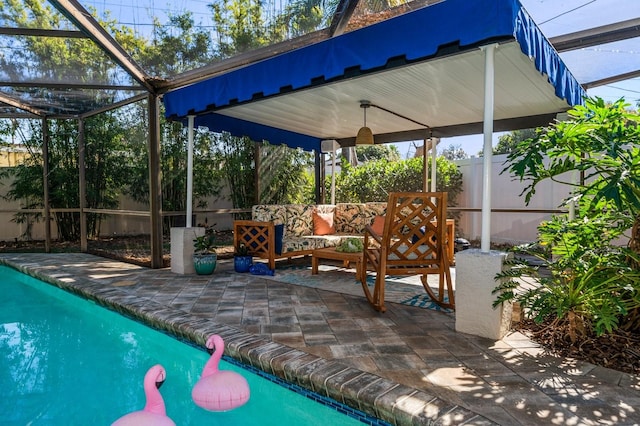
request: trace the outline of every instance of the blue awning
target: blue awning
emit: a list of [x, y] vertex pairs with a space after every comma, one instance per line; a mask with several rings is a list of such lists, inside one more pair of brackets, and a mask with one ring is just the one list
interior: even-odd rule
[[[445, 60], [471, 52], [475, 55], [482, 55], [478, 47], [491, 43], [507, 44], [517, 41], [522, 58], [531, 58], [531, 71], [527, 70], [528, 62], [521, 59], [505, 59], [518, 73], [510, 71], [497, 85], [496, 103], [504, 98], [504, 115], [497, 114], [497, 119], [514, 119], [518, 115], [538, 115], [559, 111], [580, 103], [585, 92], [564, 65], [555, 51], [517, 0], [448, 0], [354, 31], [255, 63], [165, 94], [163, 98], [167, 119], [184, 120], [187, 115], [196, 115], [196, 125], [204, 125], [215, 131], [227, 131], [233, 134], [311, 150], [318, 149], [321, 140], [330, 138], [339, 139], [356, 133], [350, 126], [361, 126], [361, 120], [354, 117], [347, 120], [340, 108], [348, 107], [350, 112], [359, 115], [358, 100], [379, 96], [378, 103], [387, 101], [399, 109], [406, 106], [410, 115], [415, 109], [414, 91], [425, 105], [426, 122], [433, 128], [479, 122], [477, 110], [473, 105], [475, 79], [478, 67], [475, 59], [465, 57], [464, 64], [470, 67], [457, 82], [452, 76], [461, 68], [460, 63], [452, 63], [456, 68], [441, 77], [437, 72], [447, 73], [446, 68], [435, 65], [410, 75], [409, 68], [422, 63]], [[395, 70], [403, 73], [407, 92], [380, 93], [366, 77], [382, 77]], [[380, 128], [388, 124], [388, 133], [415, 129], [415, 123], [393, 123], [392, 117], [380, 117]], [[545, 109], [546, 98], [541, 98], [538, 92], [550, 90], [557, 97]], [[513, 108], [514, 103], [526, 104], [537, 102], [536, 108]], [[443, 96], [460, 98], [452, 105], [444, 102]], [[362, 83], [361, 94], [346, 85]], [[460, 111], [439, 111], [437, 104], [454, 110], [457, 104]], [[303, 99], [297, 107], [292, 96], [297, 94]], [[520, 82], [517, 74], [522, 70], [527, 73]], [[419, 93], [422, 85], [430, 85], [429, 90]], [[530, 99], [523, 95], [525, 90], [532, 90]], [[308, 114], [316, 105], [322, 109]], [[324, 93], [313, 91], [324, 88]], [[393, 96], [403, 97], [392, 101]]]

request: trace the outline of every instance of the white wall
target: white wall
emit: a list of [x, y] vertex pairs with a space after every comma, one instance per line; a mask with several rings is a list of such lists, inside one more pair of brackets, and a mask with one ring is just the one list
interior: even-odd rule
[[[129, 215], [108, 215], [101, 221], [100, 236], [121, 235], [148, 235], [150, 231], [150, 217]], [[7, 241], [24, 240], [23, 235], [27, 228], [27, 224], [16, 224], [13, 220], [15, 213], [9, 212], [2, 212], [1, 210], [19, 209], [21, 206], [20, 202], [8, 201], [1, 198], [10, 189], [11, 181], [3, 180], [0, 184], [0, 241]], [[208, 225], [216, 224], [215, 229], [220, 230], [229, 230], [233, 228], [233, 218], [232, 214], [196, 213], [196, 221], [193, 226], [203, 223], [207, 219]], [[135, 202], [127, 197], [121, 196], [119, 209], [137, 211], [148, 211], [148, 205]], [[44, 224], [41, 222], [33, 224], [31, 235], [32, 240], [44, 240], [45, 236]], [[209, 199], [208, 204], [208, 209], [232, 209], [231, 202], [226, 200], [217, 200]], [[51, 224], [52, 239], [56, 240], [57, 236], [55, 222]]]
[[[519, 195], [527, 184], [512, 180], [508, 173], [500, 174], [504, 167], [505, 155], [493, 156], [492, 177], [492, 209], [527, 209], [552, 210], [560, 208], [561, 203], [568, 195], [568, 186], [547, 181], [540, 183], [529, 205], [525, 205], [524, 196]], [[517, 243], [535, 241], [537, 227], [541, 221], [550, 219], [551, 213], [491, 213], [491, 242], [496, 243]], [[482, 209], [482, 189], [483, 157], [455, 161], [463, 175], [463, 190], [458, 199], [460, 207]], [[137, 235], [149, 233], [149, 218], [142, 216], [122, 216], [110, 215], [101, 223], [101, 236], [116, 235]], [[458, 224], [458, 236], [473, 240], [479, 240], [481, 235], [481, 212], [462, 212]], [[25, 229], [25, 225], [19, 225], [12, 222], [13, 213], [0, 213], [0, 241], [19, 239]], [[216, 230], [232, 230], [233, 218], [230, 214], [197, 213], [194, 226], [207, 220], [209, 225], [216, 224]], [[136, 203], [123, 197], [120, 209], [145, 211], [149, 208], [145, 204]], [[209, 209], [223, 209], [232, 208], [230, 201], [225, 200], [219, 201], [209, 200]], [[34, 239], [40, 240], [44, 239], [44, 225], [40, 223], [34, 226], [32, 235]], [[0, 200], [0, 210], [4, 209], [19, 208], [19, 203]], [[9, 182], [0, 182], [0, 197], [9, 189]], [[54, 225], [52, 227], [53, 238], [56, 238]]]

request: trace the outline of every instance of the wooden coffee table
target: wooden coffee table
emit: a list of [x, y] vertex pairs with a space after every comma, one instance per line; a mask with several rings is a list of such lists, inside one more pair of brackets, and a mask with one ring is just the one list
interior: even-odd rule
[[356, 271], [356, 275], [359, 277], [362, 265], [362, 252], [339, 252], [333, 247], [328, 248], [316, 249], [312, 251], [312, 274], [318, 274], [318, 265], [320, 259], [337, 260], [342, 260], [344, 263], [344, 267], [348, 267], [350, 263], [355, 263]]

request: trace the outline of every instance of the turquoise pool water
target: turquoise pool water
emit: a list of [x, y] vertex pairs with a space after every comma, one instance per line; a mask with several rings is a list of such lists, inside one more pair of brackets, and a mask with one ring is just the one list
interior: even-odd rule
[[107, 425], [129, 412], [141, 409], [145, 403], [142, 381], [147, 369], [158, 363], [165, 367], [168, 376], [160, 390], [166, 406], [167, 414], [178, 425], [357, 425], [361, 422], [224, 360], [220, 367], [238, 372], [248, 380], [251, 391], [250, 402], [239, 408], [225, 413], [212, 413], [195, 406], [191, 400], [191, 389], [200, 376], [202, 368], [209, 357], [207, 353], [134, 321], [9, 268], [0, 266], [0, 417], [1, 425]]

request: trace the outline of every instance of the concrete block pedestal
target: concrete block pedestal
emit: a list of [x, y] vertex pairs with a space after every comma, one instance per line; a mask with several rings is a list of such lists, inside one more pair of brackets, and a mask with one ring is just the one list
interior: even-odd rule
[[188, 228], [180, 227], [176, 227], [170, 229], [171, 255], [171, 272], [179, 274], [195, 274], [195, 270], [192, 257], [194, 252], [193, 241], [197, 236], [201, 236], [205, 234], [205, 228], [201, 227], [194, 227]]
[[511, 255], [507, 253], [495, 251], [485, 252], [475, 249], [456, 252], [456, 318], [455, 327], [456, 331], [496, 340], [500, 340], [510, 330], [513, 307], [511, 303], [498, 305], [495, 309], [492, 305], [498, 294], [492, 294], [493, 289], [500, 284], [494, 277], [503, 270], [504, 263]]

